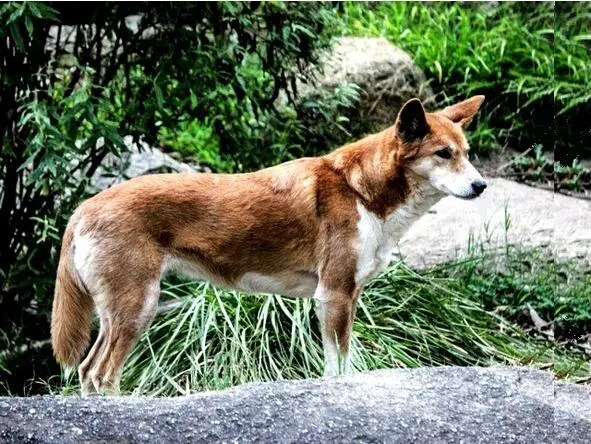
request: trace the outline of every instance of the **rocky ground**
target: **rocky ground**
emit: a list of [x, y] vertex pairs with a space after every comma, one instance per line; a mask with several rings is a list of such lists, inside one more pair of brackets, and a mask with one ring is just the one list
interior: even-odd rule
[[314, 443], [320, 442], [409, 443], [587, 443], [591, 434], [591, 389], [581, 386], [557, 383], [550, 373], [508, 367], [474, 368], [446, 367], [380, 371], [329, 379], [252, 383], [226, 390], [175, 398], [144, 398], [62, 397], [0, 398], [0, 441], [4, 443], [78, 443], [133, 442], [144, 443], [249, 442]]

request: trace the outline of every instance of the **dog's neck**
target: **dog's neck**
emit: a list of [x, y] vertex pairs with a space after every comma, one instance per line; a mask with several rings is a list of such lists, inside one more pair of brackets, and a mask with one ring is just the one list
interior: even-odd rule
[[406, 168], [400, 160], [396, 147], [392, 147], [394, 136], [394, 128], [389, 128], [379, 133], [372, 135], [337, 150], [327, 156], [332, 162], [336, 170], [342, 172], [348, 184], [356, 193], [365, 207], [379, 216], [385, 218], [399, 207], [409, 203], [419, 211], [425, 211], [443, 197], [442, 193], [434, 188], [411, 171]]

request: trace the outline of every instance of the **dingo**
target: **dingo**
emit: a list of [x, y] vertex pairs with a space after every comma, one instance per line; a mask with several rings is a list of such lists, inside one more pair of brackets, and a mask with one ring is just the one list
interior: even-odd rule
[[297, 297], [313, 297], [317, 304], [325, 356], [325, 375], [335, 375], [341, 361], [346, 371], [350, 335], [357, 301], [364, 284], [388, 265], [393, 251], [408, 227], [446, 194], [468, 199], [481, 195], [487, 184], [466, 157], [469, 148], [462, 129], [479, 110], [485, 97], [479, 95], [434, 113], [426, 113], [418, 98], [405, 103], [392, 127], [317, 158], [303, 158], [249, 174], [166, 174], [141, 176], [102, 192], [82, 203], [72, 216], [64, 235], [56, 282], [51, 331], [54, 354], [60, 363], [73, 366], [80, 362], [89, 344], [93, 307], [101, 320], [98, 338], [78, 369], [83, 394], [98, 392], [117, 393], [125, 358], [156, 314], [162, 275], [171, 270], [208, 280], [217, 285], [249, 292], [273, 293]]

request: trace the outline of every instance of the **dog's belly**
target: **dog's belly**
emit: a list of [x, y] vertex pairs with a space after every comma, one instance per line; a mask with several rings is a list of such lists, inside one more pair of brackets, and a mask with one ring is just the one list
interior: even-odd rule
[[296, 297], [312, 297], [318, 284], [318, 277], [316, 273], [304, 271], [287, 271], [271, 274], [264, 274], [256, 272], [249, 272], [245, 273], [233, 282], [228, 281], [221, 276], [211, 274], [206, 268], [195, 262], [175, 257], [167, 257], [162, 266], [163, 274], [169, 271], [178, 272], [189, 277], [206, 280], [218, 286], [233, 289], [250, 293], [268, 293]]
[[313, 296], [318, 284], [318, 277], [315, 273], [303, 271], [288, 271], [275, 274], [267, 275], [254, 272], [248, 272], [241, 276], [236, 285], [236, 288], [242, 291], [254, 293], [269, 293], [295, 297], [303, 297], [308, 298]]

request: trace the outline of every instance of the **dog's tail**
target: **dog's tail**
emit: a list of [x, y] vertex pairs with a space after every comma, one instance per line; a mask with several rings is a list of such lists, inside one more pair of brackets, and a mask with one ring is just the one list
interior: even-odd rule
[[91, 328], [93, 309], [93, 300], [78, 275], [73, 263], [73, 231], [71, 225], [68, 225], [62, 241], [62, 246], [58, 268], [52, 311], [51, 326], [51, 336], [54, 355], [57, 361], [63, 365], [72, 367], [80, 362], [90, 342]]

